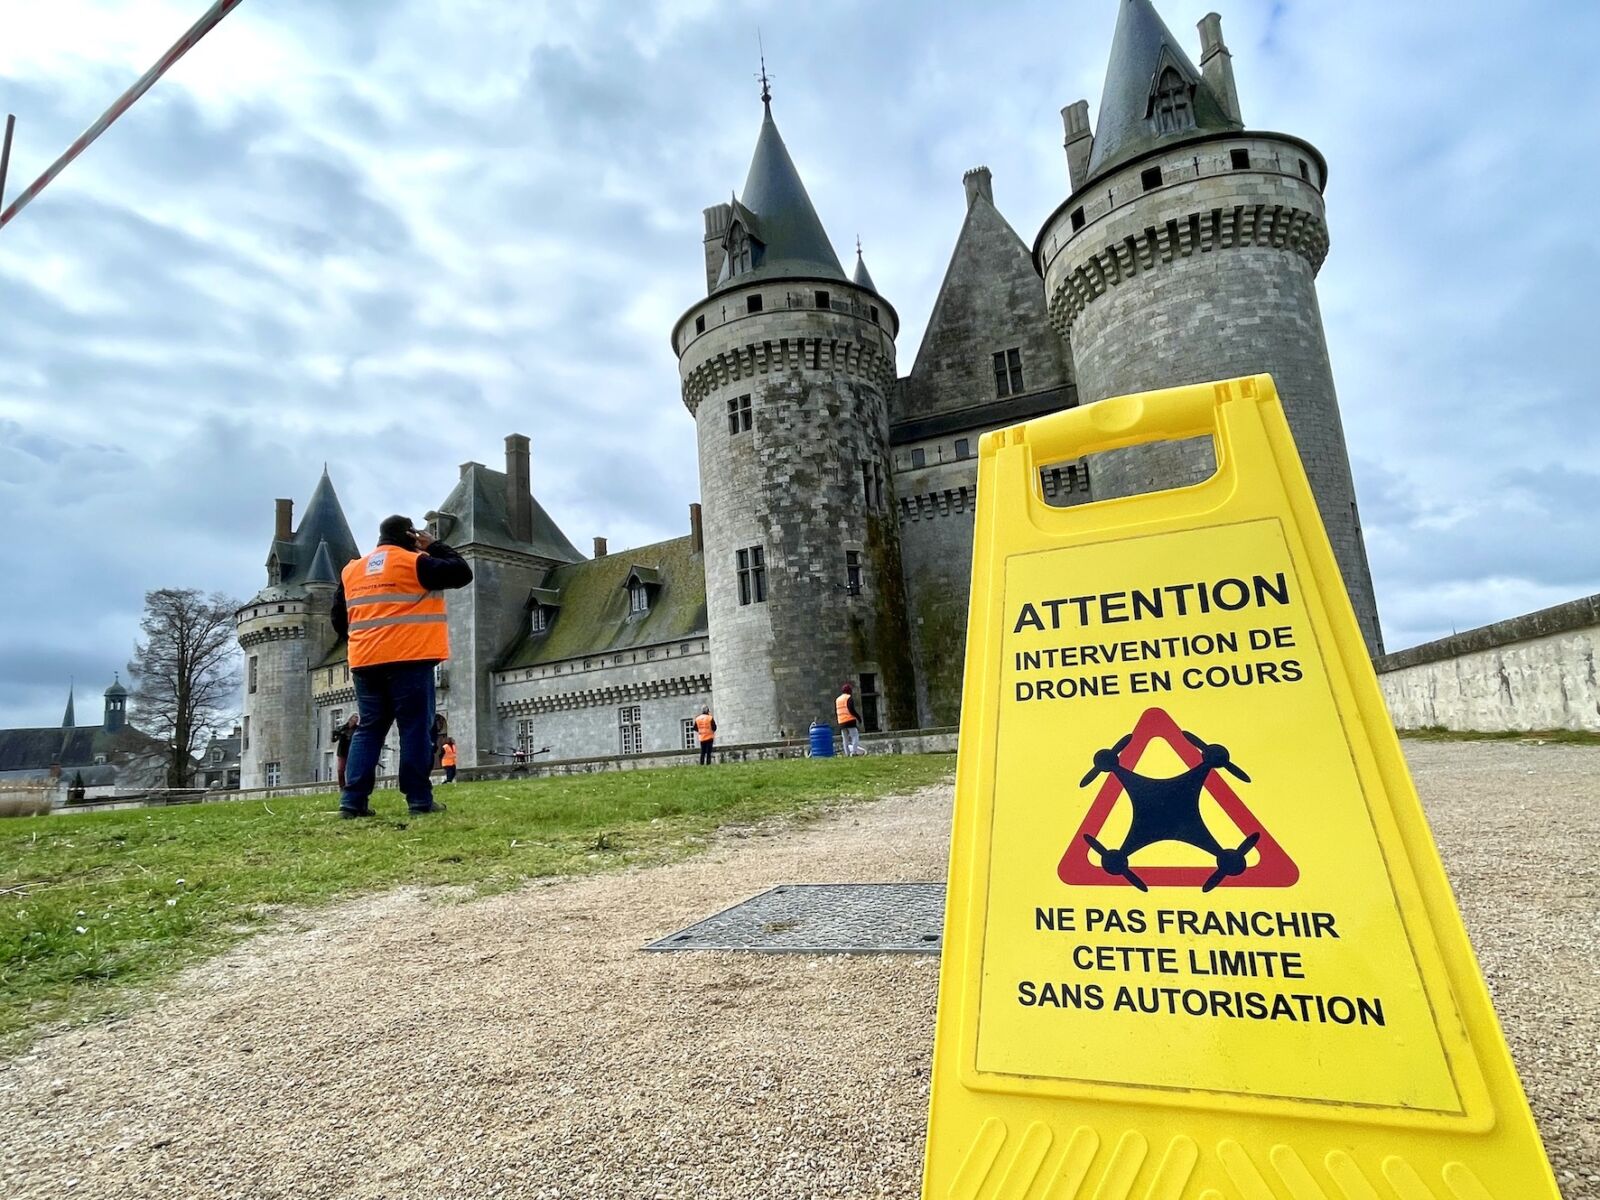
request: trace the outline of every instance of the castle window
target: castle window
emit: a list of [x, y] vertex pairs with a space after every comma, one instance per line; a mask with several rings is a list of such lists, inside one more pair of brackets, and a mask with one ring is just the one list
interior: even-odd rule
[[699, 745], [697, 730], [693, 718], [682, 719], [682, 748], [688, 750], [697, 750]]
[[1249, 153], [1247, 149], [1234, 148], [1230, 152], [1230, 156], [1232, 169], [1239, 170], [1249, 169], [1250, 165]]
[[642, 738], [641, 705], [631, 705], [618, 708], [620, 742], [620, 754], [637, 754], [642, 752]]
[[211, 759], [214, 764], [219, 763], [222, 761], [224, 754], [223, 750], [219, 748], [215, 748], [212, 752]]
[[880, 316], [878, 307], [874, 305], [869, 306], [870, 317], [873, 323], [877, 324], [880, 320]]
[[1019, 347], [994, 353], [992, 357], [997, 394], [1001, 398], [1022, 392], [1024, 386]]
[[242, 742], [241, 747], [242, 751], [247, 751], [250, 746], [250, 715], [245, 715], [242, 720], [242, 731], [241, 729]]
[[532, 752], [533, 748], [535, 720], [527, 718], [517, 720], [515, 750], [518, 755], [526, 756]]
[[546, 632], [549, 628], [549, 610], [543, 605], [535, 604], [530, 611], [530, 633], [539, 634]]
[[751, 402], [751, 395], [747, 394], [731, 398], [727, 401], [729, 430], [731, 435], [750, 430], [752, 425]]
[[281, 763], [277, 761], [265, 763], [265, 782], [267, 787], [275, 787], [280, 785], [282, 776]]
[[860, 708], [863, 730], [870, 733], [880, 731], [879, 708], [880, 697], [876, 675], [864, 673], [860, 677]]
[[258, 688], [258, 656], [251, 656], [248, 661], [248, 693], [255, 694]]
[[831, 299], [829, 291], [819, 290], [814, 293], [815, 297], [815, 303], [817, 308], [827, 310], [831, 308]]
[[923, 468], [926, 464], [926, 453], [924, 448], [919, 447], [911, 449], [910, 454], [911, 468], [916, 469]]
[[747, 312], [752, 314], [761, 312], [763, 309], [763, 297], [759, 294], [753, 294], [748, 296], [746, 301], [747, 307]]
[[956, 439], [954, 448], [955, 452], [955, 456], [958, 461], [972, 457], [969, 439], [961, 438], [963, 439]]
[[1070, 214], [1071, 228], [1075, 231], [1082, 229], [1085, 223], [1085, 214], [1083, 206], [1078, 207]]
[[636, 614], [647, 613], [649, 609], [649, 592], [647, 586], [643, 583], [636, 580], [629, 584], [628, 590], [630, 614]]
[[757, 546], [738, 550], [736, 554], [739, 601], [741, 605], [766, 602], [767, 597], [766, 574], [764, 560], [764, 547]]
[[1151, 102], [1151, 114], [1157, 134], [1166, 134], [1182, 132], [1193, 128], [1192, 90], [1177, 70], [1169, 65], [1161, 72]]
[[736, 222], [731, 226], [725, 245], [725, 275], [729, 278], [750, 272], [754, 264], [754, 251], [752, 243], [742, 224]]
[[880, 464], [875, 461], [873, 465], [874, 487], [874, 507], [881, 510], [884, 504], [883, 491], [883, 472]]
[[1143, 191], [1149, 191], [1162, 186], [1162, 172], [1160, 166], [1154, 166], [1141, 171], [1141, 183]]
[[705, 332], [705, 317], [703, 314], [696, 317], [695, 324], [695, 330], [696, 334], [701, 334]]
[[848, 595], [857, 596], [862, 593], [862, 571], [860, 551], [848, 549], [845, 553], [846, 567], [846, 588]]
[[1301, 179], [1310, 182], [1310, 174], [1307, 162], [1303, 159], [1299, 159], [1298, 164], [1299, 172]]

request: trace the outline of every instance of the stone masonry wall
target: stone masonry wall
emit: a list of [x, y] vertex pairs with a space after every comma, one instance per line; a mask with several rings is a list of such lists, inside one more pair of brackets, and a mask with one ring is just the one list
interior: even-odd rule
[[[620, 709], [640, 708], [641, 753], [671, 752], [684, 748], [683, 722], [698, 714], [703, 705], [712, 704], [710, 643], [704, 635], [682, 641], [634, 648], [616, 653], [496, 673], [495, 679], [496, 719], [494, 754], [480, 753], [478, 765], [488, 766], [508, 761], [504, 756], [517, 748], [522, 721], [529, 721], [529, 749], [550, 748], [548, 759], [580, 758], [621, 753]], [[718, 738], [724, 738], [725, 721], [713, 706], [719, 725]]]
[[[284, 597], [251, 604], [240, 610], [239, 639], [245, 657], [246, 682], [243, 708], [249, 744], [241, 752], [241, 786], [265, 786], [267, 763], [279, 762], [282, 783], [306, 782], [316, 779], [311, 721], [311, 665], [325, 655], [334, 640], [323, 598], [295, 599]], [[255, 660], [255, 690], [249, 687], [250, 660]]]
[[[1046, 226], [1040, 240], [1052, 321], [1070, 337], [1081, 403], [1128, 393], [1263, 372], [1273, 375], [1369, 649], [1381, 653], [1381, 637], [1314, 280], [1327, 249], [1318, 163], [1310, 150], [1287, 140], [1243, 134], [1213, 142], [1176, 146], [1164, 155], [1140, 160], [1072, 197]], [[1209, 442], [1164, 443], [1096, 456], [1090, 465], [1096, 498], [1194, 482], [1214, 469]], [[1145, 191], [1143, 173], [1159, 168], [1162, 182]], [[1231, 167], [1233, 149], [1249, 154], [1248, 169]], [[1082, 200], [1083, 225], [1073, 231], [1074, 202]]]
[[[731, 741], [755, 741], [804, 733], [813, 720], [829, 720], [840, 681], [869, 672], [877, 676], [886, 723], [895, 728], [915, 723], [915, 697], [904, 611], [904, 585], [888, 443], [887, 393], [895, 376], [889, 310], [874, 294], [840, 281], [780, 280], [715, 295], [685, 315], [677, 333], [686, 404], [696, 416], [703, 506], [708, 614], [720, 723]], [[736, 553], [758, 545], [765, 552], [766, 602], [740, 604]], [[729, 432], [728, 401], [749, 394], [752, 429]], [[858, 596], [846, 589], [846, 551], [860, 554], [864, 586]], [[761, 294], [762, 312], [748, 313], [747, 296]], [[691, 333], [699, 316], [708, 317], [705, 333]], [[829, 294], [828, 308], [817, 305], [818, 290]]]
[[538, 585], [548, 565], [543, 561], [485, 547], [470, 545], [458, 547], [473, 569], [473, 581], [464, 588], [445, 593], [451, 657], [443, 673], [443, 685], [436, 694], [436, 708], [445, 714], [450, 735], [456, 739], [459, 763], [463, 766], [494, 763], [494, 757], [479, 755], [497, 748], [500, 723], [492, 677], [494, 664], [505, 653], [528, 618], [526, 603], [529, 589]]
[[1489, 732], [1562, 729], [1600, 732], [1600, 674], [1595, 663], [1600, 650], [1600, 595], [1595, 595], [1385, 656], [1377, 662], [1379, 682], [1396, 726], [1405, 729], [1440, 727], [1451, 730]]

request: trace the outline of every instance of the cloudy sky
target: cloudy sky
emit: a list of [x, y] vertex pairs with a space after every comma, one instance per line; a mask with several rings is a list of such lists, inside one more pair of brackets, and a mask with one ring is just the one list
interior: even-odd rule
[[[998, 206], [1028, 243], [1067, 190], [1059, 108], [1080, 96], [1098, 102], [1115, 0], [929, 5], [926, 1], [516, 4], [495, 0], [248, 0], [12, 224], [0, 231], [0, 497], [10, 534], [0, 619], [0, 726], [57, 723], [69, 676], [77, 677], [82, 715], [130, 655], [145, 589], [188, 585], [245, 597], [261, 585], [276, 495], [304, 503], [326, 461], [360, 542], [389, 510], [421, 514], [445, 497], [463, 460], [501, 464], [506, 432], [532, 437], [535, 493], [578, 546], [603, 533], [615, 548], [678, 534], [697, 491], [692, 424], [680, 401], [669, 327], [702, 288], [701, 209], [741, 185], [758, 127], [756, 29], [764, 37], [779, 124], [842, 259], [859, 233], [875, 280], [903, 316], [900, 361], [909, 367], [963, 213], [962, 170], [990, 165]], [[1600, 37], [1600, 5], [1465, 1], [1448, 6], [1355, 0], [1235, 0], [1222, 10], [1248, 124], [1307, 137], [1327, 154], [1332, 251], [1319, 284], [1387, 639], [1394, 648], [1600, 590], [1600, 426], [1589, 353], [1600, 252], [1590, 211], [1599, 173], [1588, 52]], [[19, 116], [8, 192], [18, 192], [196, 17], [205, 0], [0, 0], [0, 109]], [[1205, 0], [1160, 0], [1168, 24], [1192, 43]]]

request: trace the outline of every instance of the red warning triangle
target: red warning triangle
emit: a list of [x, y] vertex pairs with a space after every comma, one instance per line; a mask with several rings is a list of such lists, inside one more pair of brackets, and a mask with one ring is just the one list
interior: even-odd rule
[[[1260, 858], [1238, 875], [1224, 878], [1217, 887], [1289, 887], [1299, 879], [1298, 867], [1268, 830], [1236, 794], [1217, 770], [1205, 777], [1204, 788], [1240, 830], [1260, 831], [1254, 848]], [[1058, 877], [1068, 885], [1133, 886], [1126, 878], [1109, 874], [1093, 861], [1084, 835], [1097, 836], [1120, 797], [1126, 793], [1122, 783], [1114, 776], [1108, 775], [1059, 862]], [[1134, 770], [1152, 740], [1163, 740], [1188, 768], [1201, 763], [1201, 751], [1188, 740], [1172, 717], [1164, 710], [1155, 706], [1143, 712], [1118, 760], [1123, 766]], [[1140, 878], [1150, 887], [1201, 887], [1213, 873], [1212, 866], [1140, 866], [1136, 867]]]

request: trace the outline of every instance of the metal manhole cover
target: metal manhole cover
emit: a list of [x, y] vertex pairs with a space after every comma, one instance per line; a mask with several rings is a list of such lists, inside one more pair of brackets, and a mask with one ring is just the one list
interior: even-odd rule
[[696, 950], [736, 950], [775, 953], [940, 953], [945, 889], [943, 883], [903, 883], [897, 884], [783, 884], [643, 947], [651, 951]]

